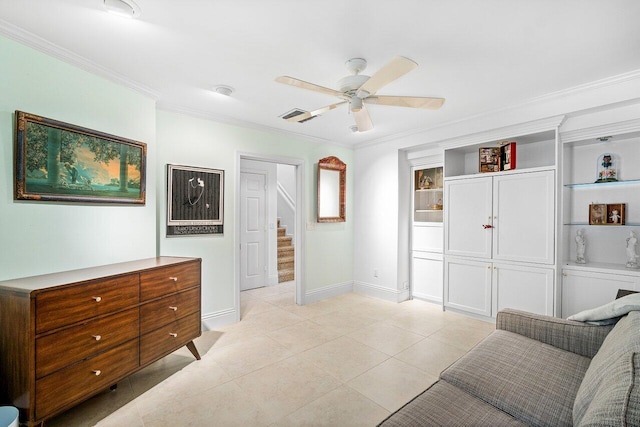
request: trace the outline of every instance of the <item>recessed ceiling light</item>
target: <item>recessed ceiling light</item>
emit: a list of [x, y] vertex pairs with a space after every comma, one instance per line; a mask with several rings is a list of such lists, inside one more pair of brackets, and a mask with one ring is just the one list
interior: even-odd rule
[[110, 13], [129, 18], [138, 18], [141, 14], [141, 10], [139, 6], [132, 0], [103, 0], [104, 8]]
[[219, 86], [214, 87], [214, 91], [219, 94], [225, 96], [230, 96], [234, 91], [235, 90], [231, 87], [223, 85], [219, 85]]

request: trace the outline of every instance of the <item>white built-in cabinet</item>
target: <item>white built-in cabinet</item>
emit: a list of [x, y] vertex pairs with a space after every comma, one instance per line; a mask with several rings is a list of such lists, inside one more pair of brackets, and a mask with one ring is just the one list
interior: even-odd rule
[[[613, 301], [619, 289], [640, 291], [640, 270], [626, 268], [626, 240], [632, 230], [640, 239], [640, 120], [570, 132], [561, 135], [564, 163], [563, 174], [562, 233], [563, 237], [562, 264], [562, 316], [567, 317], [580, 311], [596, 307]], [[589, 204], [614, 204], [625, 203], [625, 224], [589, 225]], [[599, 160], [604, 153], [613, 154], [618, 182], [595, 183], [598, 174]], [[585, 264], [576, 263], [576, 233], [581, 230], [586, 241]]]
[[442, 305], [443, 297], [443, 257], [442, 252], [443, 230], [443, 167], [441, 163], [423, 164], [412, 168], [412, 191], [413, 197], [412, 208], [411, 259], [411, 297], [437, 303]]
[[454, 148], [445, 151], [444, 218], [444, 307], [484, 317], [495, 317], [498, 311], [505, 308], [513, 308], [548, 315], [554, 315], [556, 302], [556, 223], [557, 187], [555, 162], [557, 142], [554, 130], [509, 140], [517, 142], [518, 164], [515, 170], [491, 173], [478, 173], [478, 148], [484, 144]]

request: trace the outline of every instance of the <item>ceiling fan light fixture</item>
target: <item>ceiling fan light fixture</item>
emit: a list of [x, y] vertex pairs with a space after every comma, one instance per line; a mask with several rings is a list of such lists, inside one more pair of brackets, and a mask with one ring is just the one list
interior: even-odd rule
[[141, 10], [139, 6], [132, 0], [103, 0], [103, 5], [106, 11], [112, 14], [133, 19], [134, 18], [138, 18], [141, 14]]
[[223, 96], [229, 97], [234, 91], [233, 87], [222, 85], [220, 85], [213, 88], [214, 92]]
[[350, 108], [352, 112], [358, 112], [362, 110], [363, 103], [361, 98], [357, 97], [358, 96], [353, 96], [351, 100], [351, 106]]

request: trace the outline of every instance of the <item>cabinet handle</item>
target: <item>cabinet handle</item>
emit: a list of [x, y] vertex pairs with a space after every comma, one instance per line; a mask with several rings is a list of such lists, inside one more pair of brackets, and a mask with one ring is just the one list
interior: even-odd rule
[[169, 309], [175, 311], [177, 311], [178, 307], [176, 306], [170, 306]]
[[485, 229], [489, 229], [493, 228], [493, 226], [489, 224], [484, 224], [483, 227]]
[[169, 335], [175, 338], [179, 335], [176, 333], [169, 333]]
[[96, 302], [99, 302], [103, 299], [99, 296], [95, 296], [91, 298]]
[[102, 371], [101, 373], [101, 370], [93, 370], [92, 372], [97, 376], [101, 375]]
[[178, 280], [178, 277], [169, 277], [169, 279], [174, 281], [175, 282], [179, 281]]
[[101, 335], [92, 335], [92, 336], [96, 341], [100, 341], [101, 339]]

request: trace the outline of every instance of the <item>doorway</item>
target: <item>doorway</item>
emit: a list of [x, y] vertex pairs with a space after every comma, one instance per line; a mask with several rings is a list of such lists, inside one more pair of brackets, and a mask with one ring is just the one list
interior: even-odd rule
[[292, 190], [296, 207], [287, 226], [290, 230], [295, 242], [295, 250], [291, 260], [292, 268], [291, 276], [295, 277], [295, 304], [304, 305], [305, 280], [304, 275], [305, 209], [304, 160], [285, 157], [243, 153], [237, 153], [236, 200], [235, 228], [237, 239], [237, 249], [234, 255], [236, 269], [235, 280], [235, 304], [236, 318], [240, 321], [240, 291], [278, 284], [278, 241], [283, 240], [277, 222], [277, 203], [275, 198], [277, 193], [277, 172], [270, 173], [266, 171], [276, 171], [278, 166], [288, 165], [293, 171], [294, 181]]

